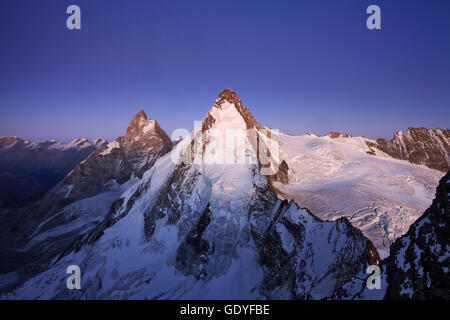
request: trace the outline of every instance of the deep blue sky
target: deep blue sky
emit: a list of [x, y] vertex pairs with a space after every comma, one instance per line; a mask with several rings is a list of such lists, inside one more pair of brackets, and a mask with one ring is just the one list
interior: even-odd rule
[[[111, 139], [123, 134], [132, 116], [142, 108], [170, 134], [174, 128], [192, 129], [194, 120], [201, 120], [221, 90], [228, 87], [236, 91], [244, 103], [261, 123], [288, 133], [301, 134], [310, 131], [320, 134], [335, 130], [371, 137], [391, 137], [396, 130], [417, 126], [449, 128], [450, 121], [450, 1], [381, 0], [239, 1], [229, 0], [225, 1], [73, 0], [1, 0], [0, 5], [0, 136], [15, 135], [31, 139], [57, 139], [65, 141], [81, 136], [92, 138], [99, 136]], [[71, 4], [80, 5], [82, 12], [82, 31], [69, 31], [66, 27], [66, 7]], [[370, 31], [364, 26], [368, 15], [364, 12], [370, 3], [381, 6], [382, 30]]]

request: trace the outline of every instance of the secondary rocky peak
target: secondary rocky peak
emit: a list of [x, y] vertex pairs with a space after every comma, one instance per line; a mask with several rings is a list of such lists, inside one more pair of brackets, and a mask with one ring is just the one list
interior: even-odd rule
[[127, 129], [127, 136], [137, 136], [141, 134], [144, 127], [150, 123], [146, 114], [143, 110], [140, 110], [133, 118], [129, 125]]
[[[109, 155], [111, 151], [118, 148], [124, 151], [128, 162], [130, 163], [134, 173], [139, 176], [147, 169], [151, 166], [156, 158], [170, 151], [172, 147], [172, 143], [167, 135], [155, 120], [149, 119], [144, 111], [140, 110], [133, 118], [129, 125], [125, 137], [120, 137], [105, 150], [100, 153], [101, 156]], [[152, 161], [145, 161], [149, 156]], [[147, 165], [142, 166], [142, 163], [149, 163]]]
[[[172, 150], [172, 143], [166, 133], [159, 126], [155, 120], [148, 119], [147, 115], [141, 110], [136, 114], [128, 127], [126, 135], [119, 137], [112, 142], [102, 147], [76, 166], [72, 172], [59, 184], [55, 191], [49, 194], [47, 200], [53, 203], [61, 203], [61, 206], [89, 197], [94, 196], [102, 192], [108, 191], [112, 181], [115, 183], [122, 184], [129, 180], [132, 176], [141, 177], [145, 171], [152, 167], [155, 161], [161, 156]], [[107, 142], [97, 138], [96, 142], [103, 145]]]
[[143, 147], [147, 148], [154, 143], [149, 141], [154, 139], [151, 137], [158, 137], [163, 140], [165, 146], [170, 149], [172, 145], [168, 136], [164, 131], [159, 125], [156, 120], [149, 119], [144, 111], [140, 110], [134, 117], [127, 129], [126, 136], [124, 137], [127, 144], [134, 143], [138, 140], [142, 142], [150, 142]]

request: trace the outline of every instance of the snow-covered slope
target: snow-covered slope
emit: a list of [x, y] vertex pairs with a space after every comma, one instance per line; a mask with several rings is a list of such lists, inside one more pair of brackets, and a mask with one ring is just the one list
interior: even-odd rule
[[326, 220], [334, 220], [341, 217], [347, 217], [354, 226], [361, 230], [375, 245], [383, 258], [389, 254], [389, 247], [395, 239], [406, 233], [409, 227], [431, 204], [435, 189], [442, 174], [441, 172], [400, 160], [396, 160], [378, 150], [375, 155], [371, 155], [367, 142], [372, 140], [362, 137], [353, 137], [341, 135], [329, 135], [322, 137], [311, 134], [296, 136], [280, 134], [280, 156], [289, 166], [289, 184], [275, 183], [276, 187], [281, 198], [293, 199], [301, 206], [306, 207], [319, 217]]
[[[283, 299], [352, 299], [365, 297], [366, 266], [380, 263], [377, 251], [368, 239], [344, 219], [324, 223], [305, 209], [300, 209], [295, 203], [278, 200], [273, 190], [274, 179], [264, 175], [262, 156], [255, 149], [264, 145], [271, 146], [274, 136], [266, 133], [232, 91], [227, 89], [220, 95], [202, 123], [201, 129], [187, 136], [169, 153], [158, 159], [139, 181], [127, 188], [113, 204], [105, 219], [93, 231], [78, 240], [70, 252], [63, 255], [48, 269], [0, 298], [125, 299], [201, 299], [205, 298], [228, 299], [278, 298]], [[221, 134], [229, 129], [248, 130], [231, 150], [234, 156], [243, 151], [246, 161], [237, 163], [221, 162], [228, 152], [221, 153], [222, 145]], [[83, 276], [82, 290], [67, 290], [65, 269], [72, 264], [80, 265]], [[273, 162], [277, 162], [276, 151], [269, 149]]]

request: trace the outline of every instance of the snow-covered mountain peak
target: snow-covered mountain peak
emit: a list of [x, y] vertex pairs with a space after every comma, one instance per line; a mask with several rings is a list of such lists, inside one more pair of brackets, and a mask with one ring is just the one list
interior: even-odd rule
[[84, 137], [81, 137], [74, 140], [69, 143], [69, 146], [74, 147], [76, 147], [81, 148], [85, 146], [92, 145], [92, 144], [88, 139]]
[[76, 139], [74, 139], [71, 143], [77, 144], [75, 143], [82, 143], [87, 141], [89, 140], [85, 137], [80, 137]]
[[222, 123], [220, 127], [231, 126], [227, 129], [234, 129], [238, 128], [247, 129], [251, 129], [255, 128], [260, 129], [264, 128], [259, 124], [251, 113], [242, 103], [235, 92], [230, 89], [225, 89], [220, 93], [213, 106], [203, 120], [202, 127], [203, 132], [209, 129], [215, 124]]
[[215, 104], [208, 114], [210, 116], [214, 119], [214, 129], [223, 129], [221, 130], [230, 129], [239, 129], [246, 130], [246, 124], [243, 118], [237, 109], [235, 104], [226, 100], [221, 102], [218, 106]]
[[238, 164], [239, 170], [253, 170], [255, 165], [261, 169], [260, 173], [264, 175], [274, 175], [278, 172], [279, 164], [279, 144], [277, 131], [261, 126], [233, 91], [226, 88], [218, 97], [209, 111], [203, 119], [201, 126], [196, 127], [192, 136], [180, 142], [181, 147], [179, 149], [182, 155], [183, 164], [195, 164], [212, 165], [213, 170], [228, 170], [227, 165], [231, 165], [234, 169]]
[[100, 148], [107, 145], [108, 144], [107, 140], [101, 137], [98, 138], [93, 141], [94, 146], [97, 146], [95, 147]]

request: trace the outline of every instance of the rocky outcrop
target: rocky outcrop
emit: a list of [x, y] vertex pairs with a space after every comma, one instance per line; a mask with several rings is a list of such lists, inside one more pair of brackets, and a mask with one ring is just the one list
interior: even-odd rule
[[428, 210], [413, 224], [405, 235], [395, 241], [391, 247], [391, 254], [386, 261], [386, 268], [388, 285], [385, 299], [450, 299], [450, 279], [449, 275], [450, 259], [450, 245], [449, 241], [450, 229], [450, 204], [449, 200], [450, 190], [450, 171], [440, 181], [434, 201]]
[[[418, 128], [409, 128], [406, 132], [399, 131], [395, 134], [394, 138], [389, 141], [384, 139], [377, 139], [376, 142], [366, 141], [369, 148], [375, 148], [397, 159], [406, 160], [412, 163], [426, 166], [446, 173], [450, 168], [450, 130]], [[367, 153], [374, 155], [374, 150]]]
[[331, 138], [331, 139], [342, 138], [347, 138], [352, 137], [352, 136], [346, 133], [342, 133], [334, 131], [332, 131], [328, 133], [324, 136], [327, 136]]
[[285, 160], [282, 160], [279, 166], [278, 171], [275, 175], [269, 176], [269, 180], [273, 183], [274, 182], [279, 182], [283, 184], [288, 184], [289, 182], [289, 167]]

